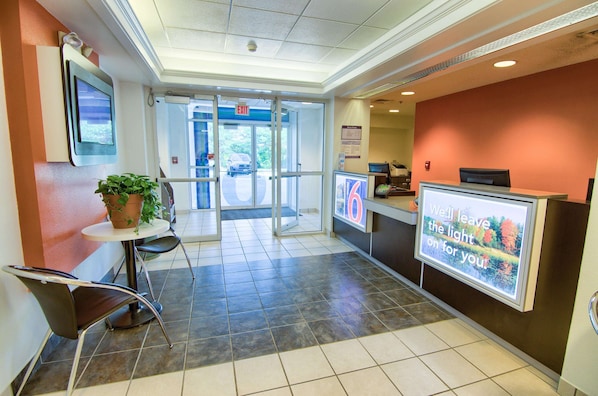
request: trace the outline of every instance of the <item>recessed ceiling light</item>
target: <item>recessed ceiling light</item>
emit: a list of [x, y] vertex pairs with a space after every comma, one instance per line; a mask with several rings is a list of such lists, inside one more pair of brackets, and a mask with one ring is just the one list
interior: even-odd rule
[[493, 67], [501, 68], [510, 67], [516, 64], [517, 62], [514, 60], [503, 60], [505, 61], [501, 61], [494, 63]]
[[404, 91], [400, 93], [402, 94], [400, 95], [407, 96], [413, 95], [416, 93], [412, 91]]
[[392, 109], [388, 111], [391, 113], [397, 113], [400, 111], [397, 109]]
[[370, 104], [370, 108], [374, 108], [374, 105]]

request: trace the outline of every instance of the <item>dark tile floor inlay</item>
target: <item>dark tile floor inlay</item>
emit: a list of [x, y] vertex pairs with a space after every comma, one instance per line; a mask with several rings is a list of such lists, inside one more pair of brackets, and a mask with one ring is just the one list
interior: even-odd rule
[[[77, 388], [217, 364], [392, 331], [451, 318], [450, 314], [398, 279], [355, 253], [327, 255], [275, 260], [262, 260], [246, 264], [230, 264], [195, 267], [196, 281], [192, 281], [187, 268], [149, 272], [155, 289], [164, 308], [162, 315], [175, 346], [172, 350], [168, 348], [158, 326], [154, 323], [127, 330], [108, 331], [101, 326], [91, 329], [85, 342]], [[44, 352], [41, 366], [28, 382], [23, 394], [47, 393], [66, 389], [76, 341], [60, 339], [51, 353]], [[117, 282], [126, 283], [124, 275], [119, 275]], [[146, 289], [146, 283], [140, 279], [140, 289]]]

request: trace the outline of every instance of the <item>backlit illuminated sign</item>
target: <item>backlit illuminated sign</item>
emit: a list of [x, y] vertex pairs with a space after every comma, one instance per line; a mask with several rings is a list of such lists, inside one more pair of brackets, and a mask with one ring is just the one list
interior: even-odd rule
[[249, 114], [249, 106], [244, 104], [237, 104], [235, 108], [235, 115], [241, 115], [248, 116]]
[[335, 175], [335, 192], [334, 190], [335, 202], [334, 215], [338, 218], [350, 224], [365, 232], [367, 225], [367, 212], [364, 205], [364, 200], [367, 196], [367, 176], [352, 175], [337, 173]]
[[416, 258], [521, 311], [531, 309], [530, 301], [525, 302], [530, 266], [530, 251], [534, 234], [534, 223], [535, 205], [533, 200], [518, 199], [488, 195], [472, 194], [461, 191], [432, 187], [420, 183], [419, 213], [415, 254]]

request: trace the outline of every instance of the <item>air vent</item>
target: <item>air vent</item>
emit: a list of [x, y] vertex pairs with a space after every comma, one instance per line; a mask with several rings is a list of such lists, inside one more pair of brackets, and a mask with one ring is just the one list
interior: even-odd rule
[[[478, 58], [527, 41], [560, 29], [598, 16], [598, 2], [596, 2], [526, 29], [482, 46], [412, 74], [398, 81], [392, 82], [381, 86], [357, 96], [357, 98], [362, 99], [368, 98], [421, 79], [455, 65]], [[598, 40], [598, 30], [594, 30], [583, 34], [583, 37], [591, 37]]]

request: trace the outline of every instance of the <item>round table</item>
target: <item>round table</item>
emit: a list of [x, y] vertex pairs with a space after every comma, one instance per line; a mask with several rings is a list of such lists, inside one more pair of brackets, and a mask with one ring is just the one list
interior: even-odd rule
[[[88, 240], [104, 242], [118, 241], [122, 243], [125, 250], [125, 258], [128, 286], [137, 290], [137, 274], [134, 247], [135, 240], [154, 236], [165, 232], [171, 227], [168, 221], [160, 219], [156, 219], [150, 224], [144, 223], [140, 225], [137, 234], [134, 228], [122, 229], [115, 229], [110, 222], [105, 222], [92, 225], [84, 228], [81, 232], [83, 237]], [[127, 328], [134, 327], [152, 320], [154, 316], [149, 309], [138, 303], [133, 303], [126, 309], [121, 310], [110, 316], [110, 320], [114, 328]], [[162, 305], [155, 301], [151, 303], [160, 313], [162, 310]]]

